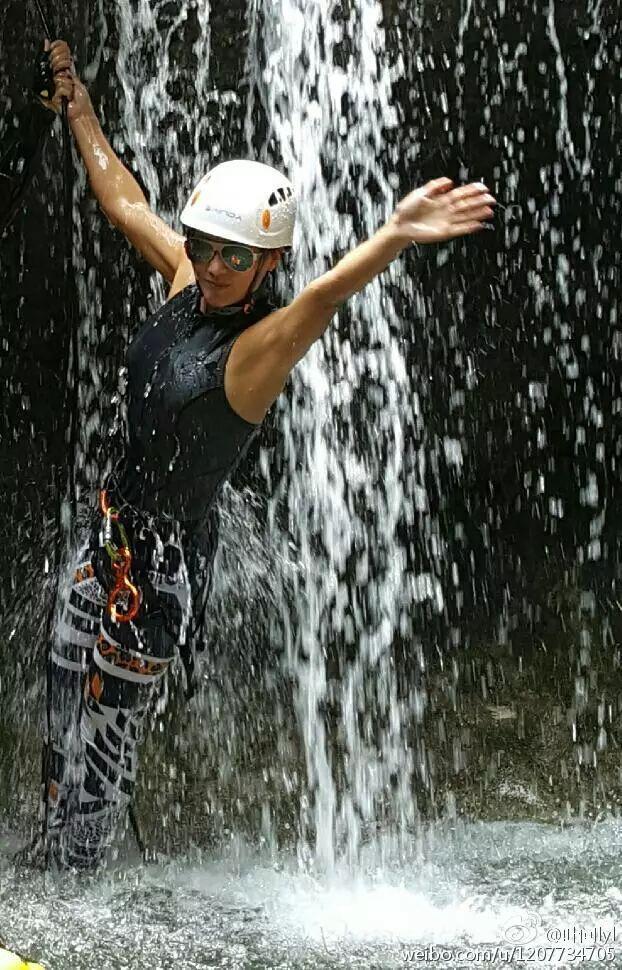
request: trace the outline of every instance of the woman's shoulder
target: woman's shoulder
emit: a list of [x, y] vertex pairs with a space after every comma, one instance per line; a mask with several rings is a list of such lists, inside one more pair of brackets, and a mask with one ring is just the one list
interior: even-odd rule
[[188, 288], [196, 285], [192, 264], [188, 260], [184, 253], [175, 273], [169, 292], [168, 297], [169, 301]]
[[175, 292], [171, 291], [162, 307], [165, 307], [171, 304], [179, 305], [178, 304], [187, 302], [191, 304], [198, 300], [198, 291], [196, 282], [193, 281]]

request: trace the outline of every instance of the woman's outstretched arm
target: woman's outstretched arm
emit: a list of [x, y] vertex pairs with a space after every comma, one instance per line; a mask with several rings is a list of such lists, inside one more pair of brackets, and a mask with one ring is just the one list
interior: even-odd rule
[[103, 133], [87, 91], [79, 79], [74, 79], [74, 98], [69, 107], [69, 117], [76, 142], [87, 169], [90, 184], [103, 212], [111, 223], [117, 227], [153, 267], [163, 275], [168, 282], [172, 282], [179, 266], [184, 258], [183, 237], [177, 233], [152, 211], [142, 190], [133, 176], [118, 158]]
[[398, 205], [393, 216], [375, 235], [348, 254], [332, 269], [308, 285], [292, 303], [244, 332], [236, 341], [227, 364], [225, 387], [228, 399], [235, 410], [249, 421], [260, 421], [281, 391], [291, 370], [326, 329], [339, 307], [380, 273], [410, 244], [442, 242], [479, 231], [492, 216], [495, 200], [484, 185], [477, 183], [454, 189], [451, 180], [442, 177], [407, 195]]

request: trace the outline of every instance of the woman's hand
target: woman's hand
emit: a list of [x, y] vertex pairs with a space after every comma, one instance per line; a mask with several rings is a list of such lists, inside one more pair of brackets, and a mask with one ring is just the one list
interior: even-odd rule
[[454, 189], [451, 179], [441, 178], [429, 182], [421, 188], [414, 190], [399, 203], [389, 223], [390, 228], [406, 243], [437, 243], [480, 231], [492, 216], [496, 201], [483, 183], [472, 183], [466, 186]]
[[[70, 48], [66, 42], [61, 40], [56, 40], [51, 44], [45, 41], [45, 51], [42, 57], [48, 58], [54, 86], [52, 92], [40, 92], [41, 100], [45, 107], [57, 113], [61, 112], [63, 97], [70, 101], [73, 96], [73, 62]], [[51, 95], [46, 98], [45, 93]]]
[[58, 113], [61, 111], [63, 98], [67, 98], [68, 104], [68, 119], [73, 122], [79, 118], [95, 113], [87, 90], [76, 74], [70, 49], [66, 42], [58, 40], [50, 44], [46, 41], [46, 50], [54, 80], [55, 90], [51, 99], [40, 98], [45, 106]]

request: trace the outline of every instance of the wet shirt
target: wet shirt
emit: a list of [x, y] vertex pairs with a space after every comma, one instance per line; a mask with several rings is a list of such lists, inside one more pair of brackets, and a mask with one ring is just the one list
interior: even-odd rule
[[117, 479], [121, 499], [138, 509], [160, 517], [171, 518], [193, 528], [206, 520], [224, 481], [233, 472], [260, 426], [247, 422], [231, 408], [224, 391], [224, 370], [233, 344], [243, 330], [267, 316], [274, 308], [267, 300], [259, 300], [248, 314], [241, 311], [228, 316], [217, 313], [203, 314], [200, 309], [200, 291], [192, 284], [167, 303], [146, 322], [130, 345], [128, 356], [128, 446], [124, 466]]
[[0, 127], [0, 233], [9, 225], [17, 212], [36, 169], [46, 135], [54, 119], [54, 113], [38, 102], [34, 102], [17, 115], [8, 114]]

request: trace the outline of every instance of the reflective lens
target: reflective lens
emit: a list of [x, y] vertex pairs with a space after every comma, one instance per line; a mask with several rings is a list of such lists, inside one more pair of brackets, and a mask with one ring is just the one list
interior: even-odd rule
[[254, 263], [256, 256], [251, 249], [242, 245], [234, 244], [223, 246], [221, 252], [221, 256], [226, 265], [232, 269], [241, 272], [248, 270]]
[[233, 243], [215, 243], [203, 237], [190, 236], [187, 240], [187, 252], [189, 259], [193, 262], [202, 262], [209, 263], [217, 251], [227, 267], [238, 272], [244, 272], [249, 270], [259, 255], [245, 245]]

